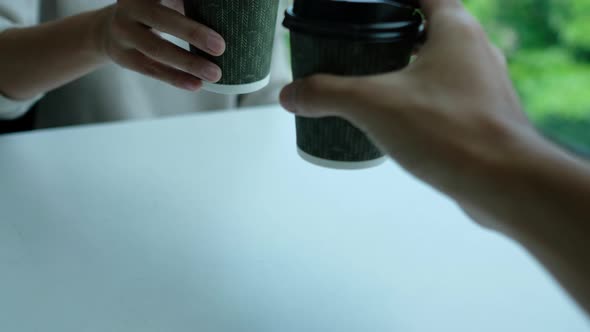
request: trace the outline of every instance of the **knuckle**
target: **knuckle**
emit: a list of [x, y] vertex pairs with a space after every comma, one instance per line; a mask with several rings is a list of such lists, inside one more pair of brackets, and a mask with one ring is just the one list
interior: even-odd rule
[[118, 15], [116, 16], [115, 16], [112, 22], [110, 27], [112, 35], [124, 38], [128, 37], [128, 30], [125, 25], [122, 21], [121, 17]]
[[459, 17], [456, 22], [460, 33], [467, 37], [479, 39], [487, 36], [482, 25], [472, 16], [468, 14], [464, 14]]

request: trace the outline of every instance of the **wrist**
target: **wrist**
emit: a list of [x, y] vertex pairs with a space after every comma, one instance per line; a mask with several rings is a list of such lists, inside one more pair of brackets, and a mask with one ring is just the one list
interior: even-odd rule
[[103, 62], [107, 62], [110, 58], [107, 51], [107, 46], [109, 42], [109, 28], [113, 17], [114, 5], [112, 5], [95, 11], [91, 13], [92, 17], [90, 21], [89, 36], [88, 40], [89, 42], [87, 46], [90, 51], [94, 54], [98, 61]]
[[497, 142], [497, 152], [494, 158], [479, 158], [475, 167], [474, 186], [457, 198], [460, 204], [471, 207], [481, 215], [485, 216], [484, 226], [497, 230], [512, 238], [523, 239], [529, 237], [545, 236], [551, 233], [551, 228], [555, 221], [574, 220], [587, 212], [582, 209], [586, 204], [582, 200], [590, 194], [590, 169], [587, 164], [563, 150], [544, 138], [532, 128], [524, 129], [520, 126], [519, 128], [507, 129], [504, 136]]
[[504, 209], [514, 209], [513, 203], [518, 204], [518, 198], [508, 196], [517, 196], [533, 182], [531, 169], [537, 167], [549, 149], [549, 144], [528, 124], [498, 122], [490, 119], [477, 128], [482, 133], [469, 140], [465, 139], [458, 150], [457, 157], [455, 176], [456, 180], [449, 193], [461, 206], [466, 207], [469, 213], [478, 217], [476, 221], [487, 227], [499, 230], [508, 227]]

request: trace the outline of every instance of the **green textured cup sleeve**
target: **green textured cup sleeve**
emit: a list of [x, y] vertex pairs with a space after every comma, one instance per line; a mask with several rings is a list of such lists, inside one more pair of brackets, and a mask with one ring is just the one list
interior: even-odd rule
[[185, 8], [187, 15], [196, 21], [209, 27], [219, 33], [225, 39], [227, 47], [223, 55], [215, 57], [205, 53], [195, 47], [191, 47], [193, 53], [205, 58], [218, 65], [223, 71], [223, 76], [217, 85], [226, 86], [250, 84], [265, 81], [270, 73], [272, 52], [273, 48], [279, 5], [279, 0], [250, 0], [246, 1], [220, 0], [203, 1], [199, 0], [185, 0]]

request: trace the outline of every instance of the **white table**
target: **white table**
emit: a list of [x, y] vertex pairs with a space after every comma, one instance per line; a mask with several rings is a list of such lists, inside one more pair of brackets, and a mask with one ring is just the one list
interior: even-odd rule
[[301, 162], [295, 151], [293, 119], [277, 108], [188, 116], [163, 120], [46, 131], [0, 137], [0, 332], [92, 332], [117, 331], [216, 332], [451, 331], [455, 332], [542, 331], [574, 332], [590, 330], [590, 322], [545, 271], [519, 247], [503, 237], [479, 229], [445, 198], [412, 178], [392, 163], [366, 171], [332, 171]]

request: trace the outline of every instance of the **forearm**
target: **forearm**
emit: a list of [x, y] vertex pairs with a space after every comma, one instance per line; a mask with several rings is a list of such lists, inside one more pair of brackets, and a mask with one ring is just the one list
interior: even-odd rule
[[590, 164], [570, 155], [540, 138], [525, 138], [514, 145], [513, 157], [488, 169], [490, 182], [485, 183], [486, 189], [476, 194], [469, 204], [488, 217], [487, 225], [491, 225], [520, 243], [539, 260], [589, 313], [590, 311]]
[[9, 29], [0, 34], [0, 93], [14, 99], [27, 99], [56, 88], [68, 83], [94, 70], [106, 62], [107, 58], [101, 50], [100, 31], [100, 21], [109, 13], [107, 8], [32, 27]]

